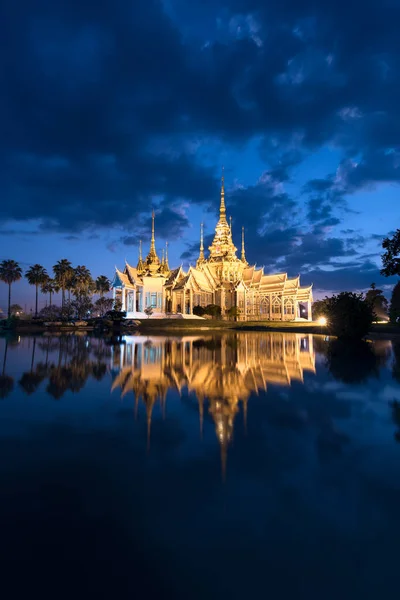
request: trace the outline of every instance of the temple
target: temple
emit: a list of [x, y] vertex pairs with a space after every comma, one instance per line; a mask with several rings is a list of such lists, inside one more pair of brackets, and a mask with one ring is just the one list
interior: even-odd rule
[[153, 317], [195, 315], [195, 307], [205, 307], [212, 304], [220, 306], [222, 318], [233, 314], [239, 320], [275, 320], [290, 321], [306, 317], [311, 321], [312, 286], [301, 287], [300, 276], [289, 278], [287, 273], [265, 274], [263, 269], [249, 264], [246, 258], [244, 232], [242, 227], [241, 254], [239, 259], [232, 237], [232, 225], [227, 221], [225, 200], [224, 177], [222, 177], [219, 219], [216, 225], [214, 239], [208, 249], [209, 253], [205, 257], [202, 223], [200, 227], [200, 242], [199, 255], [195, 266], [191, 266], [187, 272], [181, 267], [170, 269], [168, 259], [168, 244], [163, 252], [161, 260], [157, 254], [155, 242], [155, 215], [153, 210], [150, 250], [145, 259], [142, 258], [142, 246], [139, 242], [139, 258], [135, 268], [126, 262], [124, 270], [116, 269], [112, 286], [115, 300], [120, 300], [128, 318], [145, 317], [145, 310], [151, 308]]

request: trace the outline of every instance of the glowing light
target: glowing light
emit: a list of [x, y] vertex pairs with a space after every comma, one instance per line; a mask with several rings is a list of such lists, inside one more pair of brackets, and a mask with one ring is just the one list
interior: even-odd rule
[[323, 325], [323, 326], [327, 324], [327, 319], [323, 316], [318, 319], [318, 324]]

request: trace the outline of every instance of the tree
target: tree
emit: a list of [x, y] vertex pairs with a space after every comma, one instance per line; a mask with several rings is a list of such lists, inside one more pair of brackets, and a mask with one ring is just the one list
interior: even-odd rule
[[365, 300], [370, 303], [372, 307], [374, 312], [379, 320], [387, 319], [388, 313], [388, 302], [384, 295], [382, 290], [376, 288], [375, 283], [372, 283], [370, 289], [366, 294]]
[[339, 338], [356, 339], [360, 339], [368, 333], [375, 317], [371, 304], [365, 300], [363, 294], [358, 294], [351, 292], [342, 292], [327, 299], [327, 315], [326, 315], [329, 332]]
[[89, 296], [84, 294], [75, 298], [75, 300], [70, 303], [71, 307], [78, 318], [81, 319], [87, 318], [93, 309], [93, 305]]
[[391, 323], [399, 323], [400, 319], [400, 280], [395, 286], [392, 292], [391, 300], [389, 310], [389, 318]]
[[240, 315], [240, 309], [236, 306], [231, 306], [230, 308], [226, 310], [226, 315], [234, 320]]
[[204, 314], [207, 314], [213, 317], [214, 318], [220, 317], [221, 315], [221, 307], [218, 305], [214, 304], [210, 304], [205, 307]]
[[17, 316], [18, 316], [22, 315], [24, 311], [23, 311], [22, 307], [18, 304], [12, 304], [10, 308], [10, 315]]
[[56, 283], [54, 279], [47, 277], [46, 282], [45, 280], [41, 286], [41, 292], [44, 294], [49, 294], [49, 304], [51, 307], [52, 303], [52, 296], [53, 294], [58, 292], [59, 288]]
[[327, 316], [328, 306], [328, 298], [323, 299], [315, 301], [312, 306], [312, 312], [313, 320], [315, 321], [319, 319], [321, 317], [325, 317]]
[[70, 283], [74, 275], [74, 271], [70, 262], [66, 259], [62, 259], [57, 262], [53, 267], [54, 279], [56, 283], [62, 291], [62, 307], [64, 307], [65, 299], [65, 291]]
[[193, 314], [197, 316], [203, 316], [205, 312], [205, 309], [201, 306], [199, 305], [197, 305], [193, 307]]
[[149, 306], [145, 308], [144, 311], [148, 318], [153, 314], [153, 307]]
[[0, 280], [9, 285], [8, 295], [8, 318], [11, 314], [10, 310], [11, 304], [11, 284], [21, 279], [22, 275], [22, 270], [17, 262], [13, 260], [3, 260], [0, 264]]
[[72, 289], [73, 293], [76, 298], [80, 298], [84, 296], [89, 296], [93, 293], [94, 289], [94, 283], [90, 271], [87, 267], [78, 265], [73, 271], [73, 285]]
[[29, 268], [25, 274], [26, 279], [27, 279], [29, 284], [35, 286], [35, 318], [38, 314], [38, 295], [39, 285], [43, 285], [47, 281], [48, 277], [47, 271], [44, 267], [39, 264], [35, 264]]
[[113, 300], [112, 298], [108, 298], [100, 297], [94, 304], [94, 310], [98, 312], [99, 316], [103, 317], [105, 313], [111, 310], [112, 310], [113, 304]]
[[385, 251], [382, 257], [382, 261], [383, 267], [380, 273], [386, 277], [396, 275], [400, 275], [400, 229], [397, 229], [393, 236], [385, 238], [382, 243], [382, 247]]
[[62, 308], [58, 306], [52, 305], [48, 305], [41, 310], [39, 314], [40, 317], [47, 321], [58, 321], [61, 319], [62, 315]]
[[101, 298], [102, 298], [104, 294], [108, 293], [110, 291], [111, 283], [107, 277], [103, 275], [102, 275], [98, 277], [97, 278], [95, 282], [95, 287], [97, 294], [98, 292]]

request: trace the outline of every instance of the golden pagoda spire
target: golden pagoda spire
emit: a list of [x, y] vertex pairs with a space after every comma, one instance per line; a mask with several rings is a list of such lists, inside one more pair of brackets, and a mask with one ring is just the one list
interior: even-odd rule
[[204, 249], [203, 230], [203, 223], [201, 223], [200, 226], [200, 246], [199, 257], [197, 261], [197, 265], [195, 266], [198, 266], [204, 263], [205, 259], [204, 254]]
[[168, 254], [168, 241], [166, 241], [165, 256], [165, 260], [164, 267], [165, 271], [169, 271]]
[[144, 269], [144, 265], [142, 257], [142, 240], [139, 240], [139, 259], [137, 265], [137, 269], [138, 271], [142, 271]]
[[158, 270], [160, 265], [160, 261], [157, 255], [155, 245], [155, 213], [153, 209], [152, 214], [152, 228], [151, 241], [149, 253], [146, 258], [146, 263], [149, 268], [150, 273], [155, 275]]
[[224, 167], [222, 169], [221, 186], [221, 190], [220, 211], [220, 221], [226, 221], [226, 212], [225, 201], [224, 180]]
[[150, 252], [152, 252], [152, 250], [155, 254], [155, 213], [153, 208], [152, 213], [152, 230], [151, 245]]
[[242, 227], [242, 245], [241, 258], [242, 262], [243, 262], [247, 264], [247, 261], [245, 255], [245, 242], [244, 231], [244, 227]]

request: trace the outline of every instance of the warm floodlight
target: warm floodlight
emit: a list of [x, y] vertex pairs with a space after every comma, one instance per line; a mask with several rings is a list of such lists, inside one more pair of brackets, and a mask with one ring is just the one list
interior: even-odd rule
[[323, 325], [323, 326], [327, 324], [327, 320], [325, 316], [324, 318], [323, 316], [318, 319], [318, 324]]

